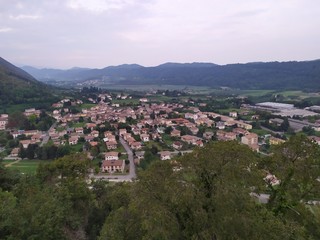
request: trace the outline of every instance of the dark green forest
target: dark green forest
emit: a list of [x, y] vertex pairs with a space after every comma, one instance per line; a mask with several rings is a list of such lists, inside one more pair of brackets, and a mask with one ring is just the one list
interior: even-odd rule
[[[0, 171], [0, 239], [167, 239], [209, 239], [213, 240], [232, 239], [320, 239], [320, 205], [309, 204], [320, 199], [319, 167], [320, 161], [320, 147], [303, 136], [295, 136], [285, 143], [274, 148], [272, 156], [262, 157], [247, 147], [236, 142], [213, 142], [188, 154], [170, 161], [155, 161], [145, 170], [140, 170], [137, 180], [130, 183], [110, 183], [103, 181], [88, 181], [88, 169], [92, 163], [82, 154], [76, 154], [63, 157], [48, 164], [41, 164], [36, 175], [32, 176], [18, 174], [1, 166]], [[268, 171], [280, 179], [280, 185], [273, 185], [264, 179]], [[260, 203], [255, 196], [262, 193], [270, 195], [268, 203]]]
[[53, 88], [40, 82], [35, 79], [30, 75], [19, 68], [13, 65], [0, 57], [0, 110], [4, 109], [8, 106], [16, 104], [27, 104], [34, 103], [40, 105], [42, 105], [48, 102], [51, 103], [57, 99], [53, 94]]

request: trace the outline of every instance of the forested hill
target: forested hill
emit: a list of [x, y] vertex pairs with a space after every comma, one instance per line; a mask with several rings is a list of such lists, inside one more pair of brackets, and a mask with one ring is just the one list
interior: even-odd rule
[[[114, 67], [108, 67], [101, 69], [85, 69], [58, 71], [59, 74], [50, 74], [51, 78], [55, 80], [67, 80], [81, 82], [88, 80], [97, 80], [106, 81], [111, 84], [131, 84], [135, 85], [144, 84], [164, 84], [185, 85], [218, 87], [227, 87], [243, 89], [305, 89], [320, 90], [320, 60], [313, 61], [293, 62], [269, 62], [265, 63], [261, 62], [242, 64], [238, 64], [218, 65], [210, 63], [191, 63], [187, 64], [173, 63], [167, 63], [154, 67], [144, 67], [136, 64], [128, 65], [122, 65]], [[32, 74], [44, 74], [46, 71], [33, 69]]]
[[29, 74], [23, 70], [17, 67], [0, 57], [0, 105], [5, 105], [25, 103], [36, 102], [41, 102], [46, 101], [52, 97], [50, 87], [38, 81], [33, 77]]

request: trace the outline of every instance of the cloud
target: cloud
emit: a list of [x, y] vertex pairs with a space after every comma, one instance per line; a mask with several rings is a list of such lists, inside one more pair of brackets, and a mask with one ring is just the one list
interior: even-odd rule
[[131, 5], [135, 2], [132, 0], [89, 0], [91, 1], [85, 0], [70, 0], [67, 4], [68, 7], [75, 10], [84, 10], [96, 13], [101, 13], [110, 10], [122, 9], [126, 6]]
[[29, 15], [22, 14], [18, 15], [15, 15], [17, 16], [11, 15], [9, 17], [10, 19], [15, 20], [26, 20], [30, 19], [31, 20], [35, 20], [41, 18], [39, 15]]
[[0, 33], [4, 33], [13, 31], [13, 28], [6, 27], [2, 28], [0, 26]]

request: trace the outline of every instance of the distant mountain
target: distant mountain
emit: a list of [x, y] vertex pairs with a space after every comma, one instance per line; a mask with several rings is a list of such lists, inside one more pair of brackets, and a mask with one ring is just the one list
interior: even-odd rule
[[195, 63], [177, 63], [170, 62], [159, 65], [158, 67], [163, 68], [179, 68], [177, 67], [186, 68], [204, 68], [209, 67], [218, 66], [217, 64], [209, 63], [193, 62]]
[[[305, 89], [320, 90], [320, 60], [306, 61], [299, 62], [295, 61], [289, 62], [256, 62], [244, 64], [238, 64], [218, 65], [211, 63], [167, 63], [154, 67], [144, 67], [136, 64], [107, 67], [102, 69], [58, 70], [53, 74], [52, 72], [50, 77], [55, 80], [67, 80], [80, 83], [86, 82], [90, 83], [95, 79], [95, 83], [100, 81], [104, 85], [108, 84], [123, 85], [142, 85], [161, 84], [202, 86], [217, 87], [227, 87], [243, 89]], [[44, 79], [27, 69], [24, 69], [40, 80]], [[42, 72], [46, 72], [49, 77], [49, 70], [41, 69]]]
[[46, 101], [52, 96], [50, 87], [38, 81], [28, 73], [12, 64], [0, 57], [0, 104], [1, 106], [5, 105], [25, 103], [36, 102], [41, 102]]
[[28, 66], [23, 66], [22, 69], [30, 74], [40, 81], [49, 82], [52, 80], [62, 81], [75, 80], [79, 79], [77, 76], [83, 72], [92, 69], [87, 68], [83, 68], [75, 67], [67, 70], [53, 69], [47, 68], [39, 69], [34, 67]]

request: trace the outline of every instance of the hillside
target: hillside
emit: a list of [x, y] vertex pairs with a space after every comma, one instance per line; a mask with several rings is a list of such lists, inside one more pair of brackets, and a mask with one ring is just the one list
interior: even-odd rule
[[0, 106], [7, 105], [36, 102], [42, 102], [50, 100], [52, 98], [51, 91], [50, 87], [38, 81], [28, 73], [17, 67], [0, 57]]
[[[266, 63], [260, 62], [255, 63], [239, 64], [218, 65], [210, 63], [189, 63], [185, 64], [175, 63], [167, 63], [154, 67], [144, 67], [136, 64], [128, 65], [122, 65], [115, 67], [108, 67], [101, 69], [77, 69], [77, 71], [72, 69], [68, 70], [54, 70], [57, 72], [50, 77], [56, 81], [68, 80], [72, 82], [84, 82], [90, 80], [99, 80], [109, 84], [145, 85], [152, 84], [162, 84], [185, 85], [199, 86], [220, 87], [227, 87], [243, 89], [305, 89], [320, 90], [320, 59], [315, 61], [291, 62], [270, 62]], [[49, 70], [40, 70], [36, 73], [24, 69], [41, 80], [44, 79], [39, 75], [41, 71], [48, 74]]]

